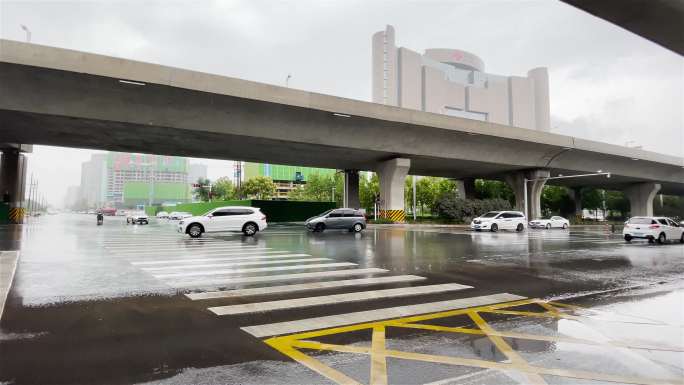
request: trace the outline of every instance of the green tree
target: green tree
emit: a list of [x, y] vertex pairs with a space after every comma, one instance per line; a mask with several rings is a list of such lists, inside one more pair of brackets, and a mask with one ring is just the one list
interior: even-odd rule
[[210, 200], [209, 187], [211, 183], [210, 179], [204, 178], [198, 178], [196, 184], [200, 187], [195, 187], [193, 190], [193, 196], [199, 200], [203, 202], [207, 202]]
[[513, 205], [515, 202], [515, 196], [512, 189], [505, 182], [492, 180], [475, 179], [475, 194], [478, 199], [504, 199], [508, 201]]
[[435, 202], [437, 198], [437, 191], [436, 187], [438, 178], [432, 177], [423, 177], [416, 182], [416, 203], [420, 209], [422, 215], [425, 211], [425, 206], [431, 211], [434, 206]]
[[276, 186], [271, 177], [257, 176], [249, 179], [242, 184], [242, 192], [249, 197], [252, 197], [258, 199], [268, 199], [275, 195], [276, 191]]
[[302, 201], [332, 201], [333, 188], [334, 186], [334, 199], [338, 206], [342, 205], [343, 195], [343, 177], [341, 173], [337, 173], [328, 175], [324, 175], [316, 173], [308, 176], [306, 183], [291, 191], [288, 195], [288, 199]]
[[572, 216], [574, 212], [574, 202], [565, 187], [557, 186], [550, 186], [548, 185], [543, 188], [541, 196], [541, 206], [544, 216], [559, 215], [566, 217]]
[[367, 174], [361, 173], [359, 180], [359, 194], [360, 204], [362, 208], [365, 208], [368, 214], [372, 215], [377, 194], [379, 194], [379, 181], [378, 177], [376, 173], [371, 173], [369, 178]]
[[212, 191], [212, 200], [231, 200], [236, 198], [236, 190], [232, 182], [229, 178], [224, 176], [219, 178], [213, 183], [211, 193]]

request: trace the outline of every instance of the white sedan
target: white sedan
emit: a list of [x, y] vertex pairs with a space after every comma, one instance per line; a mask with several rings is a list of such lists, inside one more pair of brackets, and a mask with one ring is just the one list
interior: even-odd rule
[[569, 220], [559, 216], [551, 216], [553, 217], [542, 219], [536, 219], [529, 222], [529, 228], [544, 228], [546, 229], [557, 228], [567, 229], [570, 225]]
[[248, 236], [252, 236], [259, 232], [267, 228], [266, 216], [261, 212], [259, 208], [243, 206], [227, 206], [213, 209], [203, 215], [186, 218], [182, 219], [179, 223], [178, 232], [188, 235], [193, 238], [197, 238], [206, 232], [224, 232], [235, 231], [242, 232]]

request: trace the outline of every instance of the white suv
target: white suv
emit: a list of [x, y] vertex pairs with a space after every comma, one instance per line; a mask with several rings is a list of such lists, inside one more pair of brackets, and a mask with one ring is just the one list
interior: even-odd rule
[[190, 235], [190, 237], [197, 238], [206, 232], [221, 232], [240, 231], [249, 236], [254, 236], [257, 232], [267, 228], [266, 216], [261, 212], [259, 208], [243, 206], [227, 206], [213, 209], [201, 216], [194, 216], [182, 219], [179, 223], [178, 232]]
[[673, 240], [678, 240], [684, 244], [684, 228], [671, 219], [664, 217], [631, 217], [625, 224], [623, 230], [623, 234], [625, 241], [629, 242], [635, 238], [647, 239], [652, 243], [656, 241], [661, 244], [666, 242], [668, 239]]
[[493, 232], [500, 230], [515, 230], [519, 232], [523, 231], [525, 229], [526, 219], [523, 213], [518, 211], [491, 211], [479, 217], [473, 219], [470, 226], [472, 230], [478, 231], [483, 230], [489, 230]]

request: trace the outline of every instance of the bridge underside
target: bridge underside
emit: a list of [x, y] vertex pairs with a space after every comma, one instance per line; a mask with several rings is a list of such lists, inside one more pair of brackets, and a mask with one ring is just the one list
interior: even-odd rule
[[[376, 170], [380, 162], [399, 157], [411, 158], [410, 174], [437, 176], [459, 179], [472, 177], [504, 180], [505, 176], [513, 171], [529, 169], [528, 167], [481, 161], [409, 155], [394, 152], [356, 149], [345, 147], [277, 140], [249, 136], [137, 124], [0, 110], [0, 125], [4, 137], [13, 142], [128, 152], [136, 152], [230, 160], [237, 160], [341, 169]], [[571, 187], [580, 186], [592, 186], [619, 189], [644, 180], [638, 178], [614, 175], [609, 179], [603, 176], [555, 180], [551, 184]], [[677, 184], [662, 183], [662, 194], [684, 194], [684, 187]], [[583, 172], [569, 169], [550, 167], [551, 175], [570, 175]]]

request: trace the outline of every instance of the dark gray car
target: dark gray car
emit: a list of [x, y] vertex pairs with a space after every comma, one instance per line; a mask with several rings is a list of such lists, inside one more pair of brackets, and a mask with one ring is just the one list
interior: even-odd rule
[[364, 212], [360, 210], [345, 208], [329, 210], [317, 216], [308, 219], [305, 224], [306, 224], [307, 229], [317, 232], [321, 232], [327, 229], [347, 229], [354, 232], [360, 232], [366, 228], [366, 220]]

